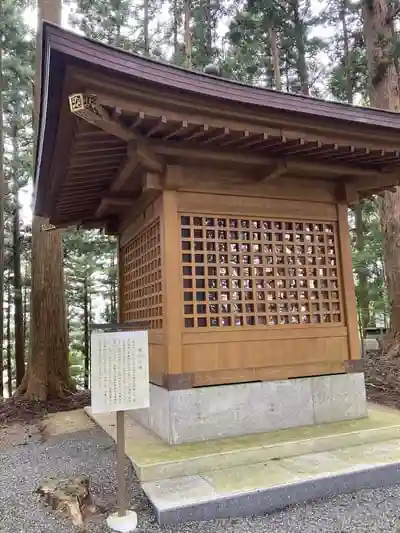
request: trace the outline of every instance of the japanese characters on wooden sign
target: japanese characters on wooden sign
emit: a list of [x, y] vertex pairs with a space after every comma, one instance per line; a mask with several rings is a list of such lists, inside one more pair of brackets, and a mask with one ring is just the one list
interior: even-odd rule
[[147, 408], [149, 404], [149, 379], [148, 356], [148, 331], [94, 331], [91, 336], [91, 373], [92, 413], [102, 413]]

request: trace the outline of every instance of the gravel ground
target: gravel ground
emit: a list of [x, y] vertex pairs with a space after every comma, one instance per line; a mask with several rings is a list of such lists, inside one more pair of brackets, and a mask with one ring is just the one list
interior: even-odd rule
[[[91, 476], [93, 493], [101, 502], [111, 505], [115, 504], [116, 483], [115, 474], [115, 452], [112, 440], [99, 429], [95, 429], [54, 437], [43, 443], [37, 442], [0, 449], [0, 533], [62, 533], [78, 531], [70, 522], [44, 506], [34, 492], [44, 478], [52, 476], [72, 476], [85, 473]], [[157, 525], [154, 515], [128, 464], [125, 471], [129, 480], [129, 496], [132, 508], [138, 512], [139, 520], [138, 533], [148, 533], [160, 531], [167, 533], [211, 533], [223, 531], [227, 533], [349, 533], [400, 532], [400, 486], [346, 495], [332, 499], [294, 507], [268, 516], [183, 524], [179, 526], [161, 527]], [[107, 532], [103, 516], [89, 522], [88, 531], [92, 533]]]

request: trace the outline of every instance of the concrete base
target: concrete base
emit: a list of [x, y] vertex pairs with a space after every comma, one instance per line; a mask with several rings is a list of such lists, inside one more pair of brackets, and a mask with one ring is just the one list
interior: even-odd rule
[[129, 533], [135, 531], [137, 526], [137, 516], [136, 512], [128, 510], [124, 516], [119, 516], [119, 514], [115, 513], [109, 516], [106, 521], [109, 528], [113, 531], [121, 533]]
[[197, 388], [178, 391], [169, 391], [155, 385], [150, 386], [150, 408], [128, 412], [136, 421], [170, 444], [178, 444], [245, 435], [266, 432], [281, 429], [362, 418], [367, 416], [367, 405], [363, 373], [344, 374], [266, 382], [260, 382]]

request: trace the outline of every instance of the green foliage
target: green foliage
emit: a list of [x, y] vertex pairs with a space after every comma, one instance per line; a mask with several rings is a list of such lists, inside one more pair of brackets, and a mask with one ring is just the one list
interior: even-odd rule
[[83, 383], [83, 371], [85, 358], [90, 358], [88, 331], [84, 328], [86, 319], [90, 330], [90, 324], [94, 322], [117, 322], [117, 291], [116, 240], [97, 231], [84, 231], [72, 230], [64, 233], [63, 239], [64, 249], [64, 260], [66, 279], [66, 293], [68, 305], [68, 318], [70, 337], [70, 363], [75, 374], [80, 376], [79, 381]]
[[[353, 265], [356, 272], [355, 278], [357, 302], [361, 313], [360, 303], [362, 290], [367, 291], [368, 310], [370, 319], [369, 324], [373, 326], [378, 323], [386, 323], [388, 315], [388, 303], [386, 289], [383, 256], [383, 237], [378, 208], [376, 201], [372, 200], [367, 200], [362, 203], [362, 215], [364, 228], [363, 235], [363, 248], [357, 250], [355, 220], [353, 215], [350, 216], [351, 239], [353, 256]], [[365, 287], [360, 286], [360, 277], [357, 273], [362, 269], [367, 274], [367, 282]]]
[[276, 30], [278, 37], [278, 44], [283, 86], [289, 91], [319, 93], [316, 84], [320, 75], [321, 66], [318, 60], [318, 56], [328, 44], [322, 39], [311, 35], [312, 29], [319, 23], [320, 18], [312, 11], [310, 0], [248, 0], [244, 5], [238, 4], [233, 18], [230, 23], [228, 35], [229, 51], [227, 59], [228, 67], [234, 77], [243, 81], [274, 88], [274, 75], [272, 63], [272, 52], [270, 38], [270, 29]]

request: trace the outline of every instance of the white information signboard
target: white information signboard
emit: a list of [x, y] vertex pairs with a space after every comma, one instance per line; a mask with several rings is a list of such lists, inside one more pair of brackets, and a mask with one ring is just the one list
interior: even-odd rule
[[148, 356], [148, 331], [123, 331], [109, 332], [93, 331], [91, 335], [91, 405], [93, 413], [103, 413], [130, 410], [149, 407], [149, 379]]

